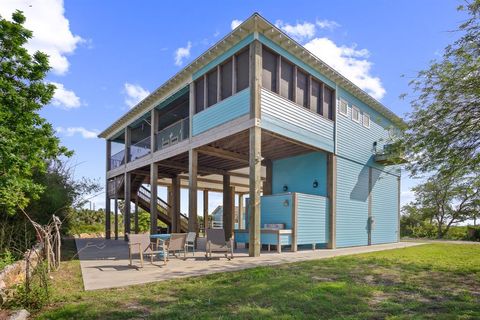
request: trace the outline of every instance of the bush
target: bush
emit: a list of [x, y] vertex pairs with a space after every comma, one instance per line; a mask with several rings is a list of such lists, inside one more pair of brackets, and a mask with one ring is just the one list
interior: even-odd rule
[[466, 240], [468, 239], [467, 232], [467, 226], [451, 226], [444, 238], [444, 239], [455, 240]]
[[467, 229], [467, 239], [471, 241], [480, 241], [480, 227], [478, 226], [468, 226]]
[[12, 253], [8, 250], [7, 250], [1, 254], [0, 255], [0, 271], [1, 271], [7, 266], [14, 263], [15, 261], [15, 259]]
[[415, 238], [436, 238], [437, 236], [437, 227], [434, 225], [427, 222], [423, 222], [419, 224], [421, 225], [416, 226], [411, 229], [411, 236]]

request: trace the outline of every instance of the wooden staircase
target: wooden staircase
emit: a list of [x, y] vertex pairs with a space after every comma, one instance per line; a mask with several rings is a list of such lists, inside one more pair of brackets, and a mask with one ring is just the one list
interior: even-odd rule
[[[146, 188], [142, 185], [145, 179], [144, 175], [132, 175], [131, 189], [132, 193], [132, 201], [138, 198], [138, 204], [144, 211], [150, 212], [151, 195], [150, 190]], [[158, 219], [171, 227], [172, 225], [172, 221], [171, 208], [169, 204], [159, 197], [157, 197], [157, 203]], [[118, 199], [124, 199], [124, 176], [119, 176], [116, 180], [109, 183], [108, 190], [109, 195], [112, 199], [116, 195]], [[188, 217], [180, 212], [180, 232], [188, 232]]]

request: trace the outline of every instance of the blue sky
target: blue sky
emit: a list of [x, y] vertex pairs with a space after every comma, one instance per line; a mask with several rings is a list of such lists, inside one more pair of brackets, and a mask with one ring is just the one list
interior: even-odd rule
[[[455, 9], [462, 2], [445, 0], [399, 1], [189, 1], [117, 1], [2, 0], [0, 14], [9, 18], [14, 7], [24, 10], [27, 17], [27, 26], [34, 31], [34, 38], [29, 45], [30, 50], [38, 49], [50, 53], [53, 68], [47, 79], [59, 87], [55, 100], [40, 113], [57, 128], [62, 143], [76, 152], [70, 163], [75, 166], [75, 176], [96, 178], [104, 183], [105, 155], [105, 141], [96, 138], [96, 133], [104, 129], [128, 110], [133, 104], [160, 85], [231, 30], [232, 25], [257, 12], [289, 33], [312, 51], [374, 96], [401, 117], [409, 111], [409, 102], [400, 100], [398, 95], [409, 91], [408, 81], [431, 60], [437, 58], [445, 46], [458, 36], [452, 32], [465, 17]], [[402, 203], [411, 200], [410, 187], [417, 182], [404, 175], [402, 182]], [[97, 207], [104, 207], [104, 195], [94, 198]], [[212, 208], [222, 198], [212, 197]]]

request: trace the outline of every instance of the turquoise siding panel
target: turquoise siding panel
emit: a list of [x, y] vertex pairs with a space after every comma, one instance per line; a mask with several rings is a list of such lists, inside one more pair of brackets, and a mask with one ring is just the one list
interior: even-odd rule
[[274, 93], [262, 88], [261, 91], [261, 127], [265, 129], [295, 140], [332, 152], [334, 148], [334, 124], [333, 122]]
[[232, 47], [215, 59], [210, 62], [206, 65], [194, 73], [193, 72], [192, 79], [195, 80], [197, 79], [201, 76], [210, 70], [217, 65], [221, 63], [243, 48], [254, 40], [254, 36], [253, 33], [248, 35]]
[[236, 94], [194, 115], [192, 125], [192, 135], [195, 136], [210, 129], [237, 118], [249, 113], [250, 107], [250, 90], [247, 88]]
[[284, 49], [263, 35], [261, 33], [259, 36], [259, 41], [271, 49], [289, 60], [295, 64], [311, 74], [331, 87], [335, 88], [335, 83], [329, 79], [312, 67], [301, 60], [297, 58], [289, 52]]
[[[327, 194], [327, 158], [326, 153], [320, 152], [314, 152], [284, 159], [274, 160], [272, 164], [272, 194], [283, 193], [283, 186], [288, 185], [288, 192], [298, 192], [302, 193], [326, 196]], [[318, 183], [318, 187], [314, 188], [312, 183], [316, 180]]]
[[[377, 150], [381, 150], [384, 144], [389, 142], [389, 129], [393, 126], [391, 122], [368, 106], [341, 88], [338, 88], [338, 96], [347, 101], [349, 105], [347, 116], [339, 113], [337, 108], [337, 146], [336, 151], [338, 155], [352, 160], [362, 164], [367, 164], [381, 170], [400, 175], [399, 166], [383, 166], [374, 162], [374, 150], [373, 143], [377, 141]], [[358, 123], [352, 120], [351, 116], [352, 104], [360, 109], [361, 114], [366, 113], [370, 115], [370, 128], [363, 127], [362, 122]]]
[[[280, 194], [261, 197], [261, 229], [266, 224], [270, 224], [281, 223], [285, 224], [285, 229], [292, 229], [292, 194], [288, 193], [283, 193], [285, 194]], [[247, 208], [245, 216], [246, 221], [245, 222], [246, 230], [249, 226], [249, 222], [248, 201], [247, 202]]]
[[[260, 243], [263, 244], [267, 244], [276, 245], [277, 243], [277, 235], [272, 233], [261, 233], [261, 238]], [[235, 232], [235, 241], [238, 243], [249, 243], [249, 233], [245, 232]], [[283, 245], [291, 245], [292, 241], [292, 239], [291, 235], [287, 234], [282, 234], [284, 235], [280, 235], [280, 244]]]
[[372, 244], [376, 244], [396, 242], [398, 241], [398, 177], [392, 175], [375, 169], [372, 169], [372, 215], [374, 219], [374, 225], [372, 229]]
[[336, 200], [337, 204], [336, 211], [336, 243], [337, 247], [344, 247], [366, 245], [368, 244], [368, 232], [367, 228], [368, 210], [368, 189], [369, 171], [368, 167], [346, 159], [339, 157], [337, 159], [337, 187]]
[[297, 232], [297, 245], [310, 244], [323, 244], [328, 242], [329, 234], [329, 225], [328, 214], [329, 206], [327, 197], [299, 193], [297, 196], [298, 200]]

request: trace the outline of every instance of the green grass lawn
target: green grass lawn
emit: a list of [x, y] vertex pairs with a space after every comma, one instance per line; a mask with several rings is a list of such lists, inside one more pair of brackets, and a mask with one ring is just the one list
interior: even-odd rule
[[480, 245], [429, 244], [421, 246], [366, 254], [252, 269], [122, 288], [87, 292], [83, 291], [79, 262], [75, 260], [64, 262], [60, 270], [53, 275], [53, 295], [51, 305], [35, 315], [41, 319], [202, 319], [210, 318], [233, 319], [386, 319], [480, 319]]

